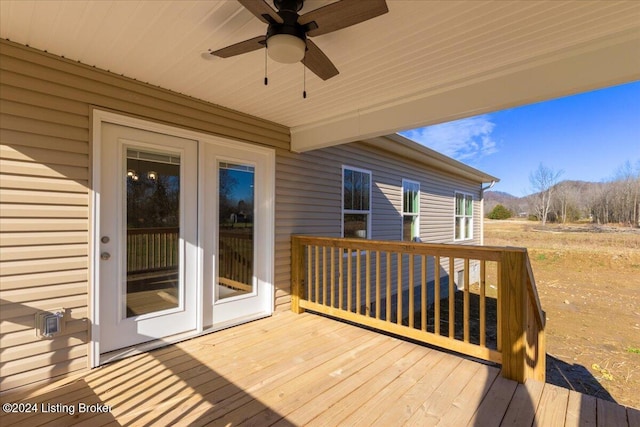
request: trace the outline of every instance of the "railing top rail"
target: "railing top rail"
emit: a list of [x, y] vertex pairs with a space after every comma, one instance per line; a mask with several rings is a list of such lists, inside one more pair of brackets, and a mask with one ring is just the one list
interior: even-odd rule
[[502, 252], [526, 252], [526, 249], [513, 247], [500, 247], [452, 244], [441, 244], [410, 242], [405, 242], [351, 238], [336, 238], [301, 235], [293, 235], [291, 238], [303, 245], [313, 245], [345, 249], [358, 250], [385, 251], [392, 252], [409, 253], [417, 255], [424, 255], [463, 258], [491, 261], [500, 261]]
[[230, 237], [243, 240], [252, 240], [253, 238], [253, 234], [248, 232], [245, 233], [244, 230], [251, 230], [249, 229], [244, 229], [240, 228], [235, 230], [237, 231], [223, 229], [219, 230], [219, 236], [224, 237]]
[[527, 281], [527, 290], [529, 294], [530, 301], [532, 301], [534, 305], [534, 309], [536, 314], [536, 321], [539, 328], [544, 329], [546, 321], [544, 312], [542, 309], [539, 297], [536, 286], [534, 286], [535, 282], [531, 265], [530, 261], [528, 256], [526, 257]]
[[136, 234], [141, 234], [164, 233], [178, 233], [180, 229], [179, 227], [152, 227], [148, 228], [127, 228], [127, 234], [131, 235]]

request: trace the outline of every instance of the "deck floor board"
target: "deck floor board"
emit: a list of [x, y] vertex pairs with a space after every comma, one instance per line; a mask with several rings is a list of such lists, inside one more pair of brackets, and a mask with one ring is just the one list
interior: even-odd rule
[[[46, 409], [47, 404], [61, 403], [76, 409], [73, 415], [62, 412], [23, 414], [0, 413], [0, 425], [30, 426], [177, 425], [331, 426], [465, 425], [469, 426], [528, 425], [638, 425], [639, 411], [532, 380], [521, 386], [500, 376], [498, 368], [313, 314], [278, 313], [274, 316], [193, 339], [118, 361], [35, 388], [7, 392], [0, 395], [1, 402], [29, 402]], [[112, 407], [109, 413], [77, 413], [78, 404], [100, 403]]]
[[547, 384], [544, 388], [536, 415], [534, 423], [541, 426], [550, 425], [548, 426], [560, 425], [566, 421], [567, 409], [569, 394], [569, 389]]

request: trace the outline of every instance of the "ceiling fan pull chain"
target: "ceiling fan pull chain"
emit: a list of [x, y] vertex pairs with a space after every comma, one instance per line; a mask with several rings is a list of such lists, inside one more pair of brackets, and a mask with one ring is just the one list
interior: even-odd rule
[[307, 95], [306, 88], [306, 67], [303, 63], [303, 99], [306, 99]]
[[268, 85], [267, 68], [267, 49], [265, 49], [265, 70], [264, 85], [266, 86]]

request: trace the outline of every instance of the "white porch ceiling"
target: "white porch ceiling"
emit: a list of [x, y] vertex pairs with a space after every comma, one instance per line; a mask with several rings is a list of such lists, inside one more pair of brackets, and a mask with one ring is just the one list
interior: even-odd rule
[[[388, 0], [389, 13], [349, 28], [313, 38], [338, 68], [341, 74], [324, 82], [308, 71], [306, 75], [307, 100], [302, 98], [304, 66], [268, 63], [269, 86], [264, 86], [265, 56], [262, 50], [227, 59], [202, 60], [201, 53], [266, 33], [266, 26], [235, 1], [166, 1], [0, 0], [0, 37], [287, 126], [291, 129], [293, 151], [300, 151], [367, 138], [640, 79], [640, 1], [414, 1]], [[307, 0], [302, 13], [332, 2], [325, 0]]]

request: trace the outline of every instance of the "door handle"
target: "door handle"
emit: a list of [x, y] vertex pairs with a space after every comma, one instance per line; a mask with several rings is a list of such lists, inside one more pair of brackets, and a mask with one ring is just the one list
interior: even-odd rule
[[102, 260], [109, 260], [111, 256], [110, 253], [106, 252], [102, 252], [100, 256]]

